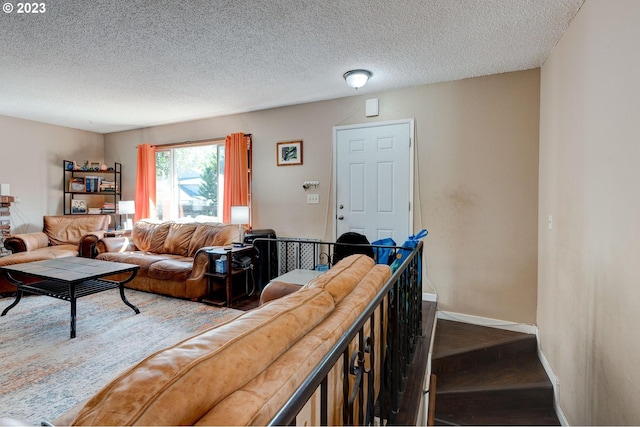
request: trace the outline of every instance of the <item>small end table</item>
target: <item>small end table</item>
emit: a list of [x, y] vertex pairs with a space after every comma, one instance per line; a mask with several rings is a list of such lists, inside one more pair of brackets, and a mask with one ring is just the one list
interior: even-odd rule
[[[205, 251], [208, 255], [209, 261], [208, 271], [204, 274], [208, 278], [209, 290], [209, 295], [203, 298], [202, 302], [213, 305], [231, 307], [234, 299], [233, 291], [234, 277], [243, 274], [245, 275], [245, 293], [234, 296], [237, 299], [243, 297], [252, 295], [255, 290], [255, 278], [253, 277], [255, 258], [255, 252], [252, 245], [244, 245], [242, 246], [235, 246], [228, 248], [215, 248]], [[234, 268], [233, 258], [237, 259], [242, 256], [252, 259], [249, 265]], [[224, 272], [216, 272], [216, 260], [220, 259], [223, 255], [226, 256], [226, 268]], [[215, 283], [222, 283], [224, 287], [224, 298], [214, 294], [213, 288]], [[252, 292], [249, 292], [248, 285], [249, 276], [250, 277], [254, 288]]]

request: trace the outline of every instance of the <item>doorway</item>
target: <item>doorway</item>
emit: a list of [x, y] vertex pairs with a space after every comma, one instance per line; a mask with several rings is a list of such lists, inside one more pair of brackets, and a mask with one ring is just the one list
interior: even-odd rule
[[398, 243], [403, 242], [413, 229], [413, 201], [414, 119], [391, 121], [334, 127], [334, 158], [337, 164], [334, 169], [335, 223], [336, 238], [346, 232], [355, 232], [365, 235], [370, 242], [384, 238], [391, 238]]

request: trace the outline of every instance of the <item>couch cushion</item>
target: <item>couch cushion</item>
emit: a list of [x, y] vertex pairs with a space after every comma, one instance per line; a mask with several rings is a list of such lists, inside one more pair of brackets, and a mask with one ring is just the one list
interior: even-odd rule
[[200, 248], [207, 246], [225, 246], [233, 243], [239, 241], [239, 231], [237, 226], [226, 224], [199, 224], [193, 234], [188, 249], [187, 256], [193, 257]]
[[229, 322], [199, 334], [173, 346], [155, 353], [119, 376], [87, 402], [71, 424], [77, 425], [192, 425], [221, 400], [251, 380], [330, 314], [334, 308], [332, 297], [322, 289], [308, 289], [246, 313]]
[[173, 255], [153, 254], [138, 251], [134, 251], [132, 252], [105, 252], [100, 254], [95, 258], [100, 260], [125, 263], [138, 265], [140, 266], [137, 275], [142, 276], [147, 276], [150, 266], [158, 262], [164, 261], [173, 257], [178, 257]]
[[193, 234], [196, 229], [197, 225], [192, 223], [175, 223], [170, 225], [168, 233], [164, 243], [163, 253], [173, 254], [177, 255], [186, 256], [189, 248], [189, 244]]
[[31, 251], [12, 254], [4, 257], [0, 257], [0, 266], [20, 264], [22, 263], [67, 257], [78, 256], [78, 250], [77, 245], [61, 245], [57, 246], [54, 246], [37, 249]]
[[160, 253], [164, 253], [164, 243], [168, 235], [170, 226], [174, 222], [161, 222], [149, 220], [143, 220], [136, 222], [132, 231], [132, 240], [137, 249], [144, 252]]
[[333, 297], [336, 305], [348, 294], [349, 294], [354, 288], [371, 269], [375, 263], [372, 258], [365, 255], [351, 255], [341, 260], [330, 269], [308, 283], [302, 288], [322, 288], [328, 291]]
[[110, 216], [106, 215], [67, 215], [63, 216], [43, 216], [43, 231], [49, 238], [51, 245], [64, 245], [66, 244], [77, 245], [83, 236], [96, 231], [107, 230], [110, 220]]
[[178, 259], [172, 259], [159, 261], [154, 263], [150, 266], [147, 274], [149, 278], [161, 280], [186, 281], [191, 274], [193, 267], [193, 258], [182, 258]]

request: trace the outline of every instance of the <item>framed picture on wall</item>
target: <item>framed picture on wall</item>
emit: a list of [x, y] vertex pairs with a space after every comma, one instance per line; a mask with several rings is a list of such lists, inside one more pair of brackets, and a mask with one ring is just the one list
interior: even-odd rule
[[281, 142], [277, 142], [277, 166], [301, 165], [303, 164], [302, 149], [302, 140], [297, 141]]

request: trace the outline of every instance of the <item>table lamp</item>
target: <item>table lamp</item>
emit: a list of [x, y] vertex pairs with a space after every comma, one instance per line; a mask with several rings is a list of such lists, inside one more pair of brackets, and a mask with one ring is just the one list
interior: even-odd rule
[[244, 234], [242, 226], [244, 224], [249, 224], [249, 206], [231, 206], [231, 224], [238, 224], [239, 229], [239, 233], [240, 243], [244, 245]]
[[133, 226], [132, 221], [128, 216], [130, 214], [135, 214], [135, 201], [131, 200], [132, 201], [118, 201], [118, 212], [120, 215], [124, 214], [126, 219], [124, 226], [124, 230], [132, 230]]

